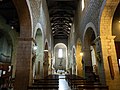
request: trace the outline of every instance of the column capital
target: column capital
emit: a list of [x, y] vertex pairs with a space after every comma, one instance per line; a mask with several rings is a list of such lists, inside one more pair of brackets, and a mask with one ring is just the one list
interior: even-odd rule
[[18, 41], [34, 41], [32, 42], [36, 43], [35, 39], [31, 37], [18, 37]]
[[116, 36], [106, 35], [108, 36], [100, 36], [100, 39], [106, 39], [104, 40], [111, 39], [115, 39]]
[[95, 41], [94, 39], [94, 43], [95, 43], [101, 40], [105, 40], [109, 39], [110, 40], [114, 40], [116, 36], [113, 36], [110, 35], [106, 36], [100, 36], [96, 37]]

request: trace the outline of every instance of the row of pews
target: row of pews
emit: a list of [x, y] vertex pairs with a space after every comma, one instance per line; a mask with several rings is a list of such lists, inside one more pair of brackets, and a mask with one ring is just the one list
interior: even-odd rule
[[28, 90], [58, 90], [59, 86], [59, 75], [47, 75], [49, 76], [45, 77], [45, 79], [34, 79], [34, 81], [32, 85], [28, 86]]
[[92, 82], [94, 81], [88, 81], [84, 78], [76, 75], [66, 75], [66, 79], [68, 83], [71, 88], [71, 89], [78, 90], [109, 90], [108, 86], [104, 85], [103, 85], [99, 82], [94, 82], [96, 81]]

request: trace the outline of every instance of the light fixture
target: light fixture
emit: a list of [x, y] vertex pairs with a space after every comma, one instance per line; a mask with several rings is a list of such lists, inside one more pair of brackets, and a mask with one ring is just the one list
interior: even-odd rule
[[80, 56], [83, 56], [83, 52], [80, 52]]
[[118, 60], [119, 63], [119, 67], [120, 65], [120, 59], [118, 59], [119, 61]]
[[69, 23], [70, 27], [72, 24], [73, 23]]
[[12, 27], [11, 25], [11, 29], [14, 29], [13, 25]]
[[63, 51], [64, 50], [60, 49], [58, 51], [58, 58], [62, 58], [63, 56]]
[[120, 24], [120, 21], [119, 22]]
[[32, 48], [35, 50], [37, 50], [37, 45], [36, 45]]
[[85, 7], [84, 3], [85, 5], [84, 0], [82, 0], [82, 11], [83, 11]]
[[44, 50], [44, 52], [48, 52], [48, 50]]

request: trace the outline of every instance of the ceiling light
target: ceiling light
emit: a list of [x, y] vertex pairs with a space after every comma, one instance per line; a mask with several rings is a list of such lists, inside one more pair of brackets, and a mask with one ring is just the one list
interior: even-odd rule
[[72, 24], [73, 23], [69, 23], [70, 27]]

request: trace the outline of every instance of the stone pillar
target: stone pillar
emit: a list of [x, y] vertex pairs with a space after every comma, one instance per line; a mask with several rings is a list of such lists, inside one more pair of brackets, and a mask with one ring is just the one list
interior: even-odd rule
[[[119, 84], [120, 79], [119, 70], [117, 60], [115, 48], [114, 41], [115, 36], [102, 36], [100, 37], [101, 39], [102, 50], [103, 56], [103, 60], [105, 73], [107, 85], [109, 85], [110, 89], [113, 90], [118, 90], [119, 87], [120, 89], [120, 82]], [[111, 62], [113, 70], [112, 71], [113, 75], [114, 75], [112, 79], [111, 75], [111, 71], [110, 70], [111, 66], [109, 64], [108, 60], [108, 56], [112, 57], [111, 58], [111, 60], [112, 64]]]
[[83, 64], [83, 74], [87, 79], [88, 81], [89, 79], [89, 75], [91, 75], [92, 71], [92, 62], [90, 52], [90, 47], [88, 45], [86, 48], [85, 46], [83, 50], [84, 54], [82, 62]]
[[31, 38], [18, 38], [18, 47], [17, 51], [16, 66], [16, 70], [15, 81], [14, 90], [27, 90], [27, 86], [31, 84], [32, 82], [32, 43], [33, 39]]
[[[96, 60], [98, 67], [97, 65], [98, 70], [97, 68], [99, 77], [101, 83], [104, 84], [106, 84], [105, 77], [104, 65], [104, 61], [102, 60], [104, 60], [102, 56], [102, 52], [101, 39], [100, 37], [97, 37], [94, 41], [96, 48], [96, 54], [97, 62]], [[103, 40], [104, 40], [104, 39], [103, 38]], [[106, 50], [106, 49], [105, 48], [105, 50]]]

